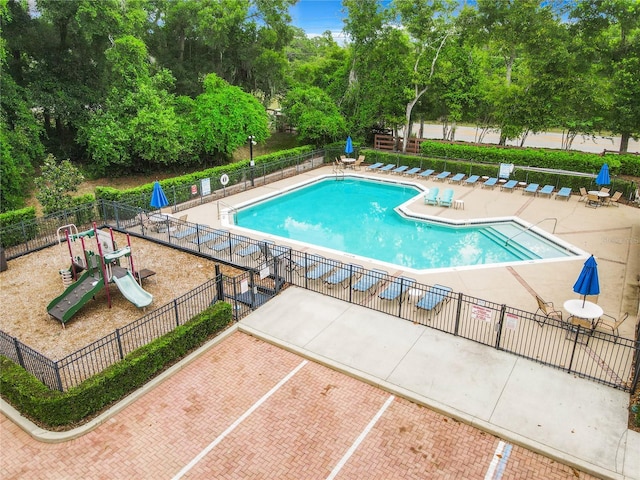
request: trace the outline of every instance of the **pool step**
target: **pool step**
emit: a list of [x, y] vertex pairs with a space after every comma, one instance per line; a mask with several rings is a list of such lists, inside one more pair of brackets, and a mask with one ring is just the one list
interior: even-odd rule
[[487, 227], [480, 232], [495, 243], [500, 245], [521, 260], [534, 260], [542, 258], [533, 252], [528, 248], [519, 243], [513, 236], [517, 234], [521, 230], [509, 228], [503, 230], [495, 227]]

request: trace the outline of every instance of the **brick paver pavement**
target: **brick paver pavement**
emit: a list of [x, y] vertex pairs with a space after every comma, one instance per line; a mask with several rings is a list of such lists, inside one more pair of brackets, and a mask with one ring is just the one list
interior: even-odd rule
[[[184, 478], [247, 479], [325, 479], [333, 473], [337, 479], [485, 478], [500, 439], [425, 408], [312, 362], [304, 362], [300, 357], [242, 333], [235, 333], [94, 430], [79, 438], [64, 443], [52, 444], [36, 442], [4, 416], [0, 418], [1, 479], [61, 479], [92, 478], [97, 479], [172, 478], [209, 446], [216, 444], [184, 473]], [[519, 447], [509, 445], [510, 453], [501, 455], [492, 478], [517, 479], [558, 479], [593, 478]], [[296, 372], [256, 408], [255, 404], [296, 368]], [[346, 455], [359, 437], [361, 442], [350, 456]]]

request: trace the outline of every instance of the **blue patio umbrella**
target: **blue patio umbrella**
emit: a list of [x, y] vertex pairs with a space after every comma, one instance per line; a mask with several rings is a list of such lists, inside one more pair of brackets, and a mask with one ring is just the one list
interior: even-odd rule
[[155, 181], [154, 184], [150, 204], [150, 206], [159, 209], [168, 205], [169, 203], [166, 196], [163, 191], [158, 181]]
[[584, 264], [584, 265], [576, 282], [573, 287], [573, 291], [583, 296], [583, 307], [587, 295], [598, 295], [600, 292], [597, 264], [592, 254]]
[[353, 153], [353, 147], [352, 140], [350, 136], [349, 135], [346, 141], [345, 152], [346, 154], [350, 154]]
[[595, 182], [599, 185], [610, 185], [610, 181], [609, 168], [607, 163], [603, 164], [600, 170]]

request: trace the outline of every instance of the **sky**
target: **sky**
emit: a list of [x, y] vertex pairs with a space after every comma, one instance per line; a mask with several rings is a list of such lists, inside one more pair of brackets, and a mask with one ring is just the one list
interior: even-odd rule
[[292, 24], [304, 30], [308, 36], [317, 36], [321, 35], [328, 30], [332, 32], [333, 37], [335, 41], [343, 40], [342, 30], [344, 26], [342, 8], [342, 0], [299, 0], [297, 4], [290, 8], [290, 14], [292, 18]]
[[[338, 44], [343, 44], [345, 40], [345, 36], [342, 32], [344, 25], [343, 20], [345, 16], [343, 9], [341, 0], [299, 0], [297, 4], [290, 8], [290, 14], [292, 18], [292, 24], [303, 29], [310, 37], [322, 35], [326, 30], [330, 30], [334, 39]], [[378, 0], [381, 4], [388, 5], [391, 0]], [[460, 3], [474, 3], [474, 0], [460, 0]]]

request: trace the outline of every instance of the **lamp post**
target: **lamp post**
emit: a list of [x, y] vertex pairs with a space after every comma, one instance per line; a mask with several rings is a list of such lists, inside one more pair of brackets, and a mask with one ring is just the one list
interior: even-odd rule
[[254, 138], [251, 134], [248, 138], [250, 150], [250, 170], [251, 186], [254, 186], [254, 171], [255, 163], [253, 159], [253, 146], [256, 142], [255, 143]]

